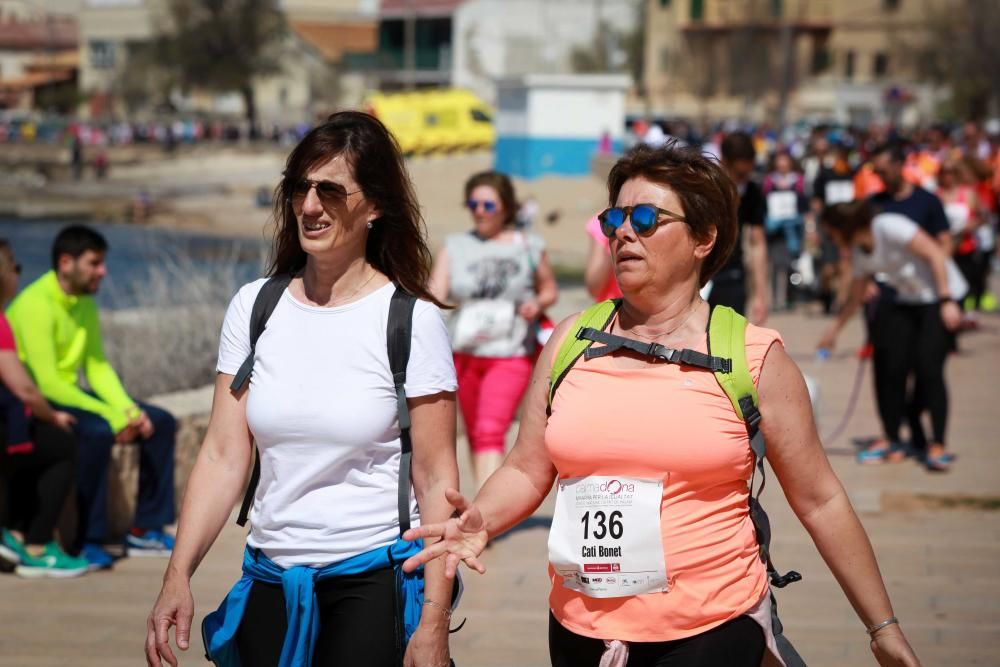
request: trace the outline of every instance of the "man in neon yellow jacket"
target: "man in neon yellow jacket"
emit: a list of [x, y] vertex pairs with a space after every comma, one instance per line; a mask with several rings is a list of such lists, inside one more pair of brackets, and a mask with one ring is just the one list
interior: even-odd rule
[[[174, 520], [174, 454], [176, 423], [165, 410], [134, 401], [126, 392], [104, 353], [96, 304], [93, 297], [106, 273], [107, 242], [101, 234], [87, 226], [77, 225], [64, 228], [55, 239], [52, 250], [53, 269], [26, 287], [8, 308], [7, 316], [14, 332], [20, 356], [43, 395], [54, 404], [76, 416], [78, 517], [77, 539], [82, 554], [95, 570], [111, 567], [112, 559], [102, 546], [107, 538], [107, 494], [111, 450], [113, 443], [135, 443], [141, 447], [138, 501], [133, 526], [125, 540], [129, 555], [169, 555], [174, 541], [162, 528]], [[77, 380], [82, 370], [91, 391], [81, 389]]]

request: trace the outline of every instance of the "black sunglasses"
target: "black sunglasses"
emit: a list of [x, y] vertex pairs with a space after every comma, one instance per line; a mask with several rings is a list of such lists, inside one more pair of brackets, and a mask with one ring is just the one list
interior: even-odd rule
[[[634, 206], [616, 207], [608, 208], [598, 215], [602, 233], [609, 238], [614, 237], [617, 230], [624, 224], [627, 219], [631, 219], [632, 228], [639, 236], [649, 237], [659, 225], [674, 221], [685, 221], [685, 217], [651, 204], [638, 204]], [[660, 216], [667, 216], [667, 220], [660, 221]]]
[[312, 188], [316, 189], [317, 196], [323, 206], [328, 207], [342, 203], [347, 197], [362, 191], [361, 189], [349, 192], [342, 185], [329, 181], [318, 181], [302, 178], [291, 183], [289, 201], [294, 207], [299, 208]]

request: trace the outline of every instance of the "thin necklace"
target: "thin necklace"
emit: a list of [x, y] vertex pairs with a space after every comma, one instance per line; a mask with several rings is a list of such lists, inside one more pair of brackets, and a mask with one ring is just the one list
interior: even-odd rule
[[[694, 300], [687, 315], [682, 322], [668, 331], [652, 337], [642, 335], [633, 331], [628, 331], [628, 333], [644, 340], [651, 341], [651, 342], [669, 336], [677, 331], [687, 323], [693, 315], [698, 305], [703, 302], [700, 297]], [[624, 330], [621, 324], [620, 318], [618, 318], [617, 323], [620, 329]]]
[[373, 270], [370, 276], [359, 285], [355, 290], [345, 297], [336, 297], [324, 306], [326, 307], [332, 307], [343, 304], [351, 300], [356, 295], [377, 275], [377, 271]]

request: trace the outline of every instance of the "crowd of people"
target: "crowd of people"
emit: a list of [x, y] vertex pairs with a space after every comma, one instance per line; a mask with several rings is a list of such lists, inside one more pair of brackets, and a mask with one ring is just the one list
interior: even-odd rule
[[0, 116], [0, 144], [63, 144], [75, 138], [85, 146], [159, 145], [168, 151], [181, 144], [196, 144], [204, 142], [217, 142], [234, 143], [253, 138], [284, 144], [295, 144], [310, 128], [309, 124], [277, 125], [257, 129], [253, 136], [247, 124], [241, 121], [187, 117], [165, 117], [146, 121], [118, 120], [83, 121], [59, 116]]
[[[52, 246], [52, 270], [17, 294], [18, 263], [10, 244], [0, 243], [0, 298], [13, 301], [0, 321], [0, 416], [5, 497], [0, 555], [22, 577], [70, 577], [113, 566], [106, 501], [111, 450], [116, 443], [140, 448], [139, 495], [125, 554], [169, 556], [163, 586], [147, 621], [146, 662], [178, 664], [169, 637], [188, 650], [196, 611], [189, 581], [243, 496], [239, 523], [250, 521], [240, 580], [200, 628], [209, 660], [225, 666], [343, 664], [362, 653], [367, 664], [446, 667], [459, 564], [483, 573], [480, 557], [490, 541], [531, 515], [555, 485], [557, 501], [549, 539], [549, 642], [552, 665], [803, 665], [782, 632], [770, 592], [799, 576], [778, 573], [770, 558], [768, 523], [753, 488], [766, 456], [787, 498], [863, 623], [881, 665], [919, 665], [892, 609], [870, 543], [822, 449], [805, 383], [776, 330], [764, 328], [768, 315], [817, 295], [834, 319], [818, 346], [831, 349], [844, 325], [865, 303], [882, 436], [857, 454], [863, 464], [918, 458], [930, 471], [946, 472], [956, 459], [947, 443], [948, 402], [943, 370], [959, 329], [975, 327], [973, 311], [989, 305], [985, 284], [995, 247], [997, 187], [988, 164], [998, 156], [966, 134], [953, 146], [938, 128], [869, 145], [820, 128], [805, 146], [774, 145], [762, 159], [759, 136], [732, 131], [701, 147], [658, 141], [634, 147], [615, 163], [608, 180], [607, 206], [584, 225], [590, 244], [584, 282], [597, 304], [548, 329], [546, 314], [560, 294], [543, 239], [528, 229], [510, 177], [494, 171], [473, 174], [460, 189], [472, 229], [448, 237], [433, 256], [404, 160], [386, 127], [368, 114], [341, 111], [305, 134], [291, 152], [273, 198], [276, 230], [268, 276], [240, 288], [224, 316], [210, 423], [187, 486], [174, 539], [174, 420], [167, 412], [130, 397], [105, 357], [94, 297], [106, 272], [107, 241], [94, 230], [77, 224], [61, 230]], [[460, 495], [455, 437], [459, 412], [469, 445], [477, 495]], [[57, 535], [56, 522], [74, 488], [78, 518], [72, 536]], [[505, 442], [519, 410], [519, 428], [509, 453]]]
[[[859, 463], [881, 463], [916, 459], [936, 473], [949, 470], [956, 457], [947, 447], [948, 390], [943, 376], [947, 356], [958, 349], [957, 333], [978, 328], [981, 311], [996, 309], [996, 296], [988, 290], [988, 275], [1000, 258], [996, 241], [1000, 192], [1000, 132], [969, 121], [958, 126], [930, 125], [904, 133], [882, 125], [863, 130], [817, 127], [805, 136], [758, 129], [753, 132], [714, 133], [699, 149], [717, 157], [740, 187], [740, 224], [749, 224], [749, 262], [734, 261], [738, 271], [750, 267], [753, 302], [748, 312], [752, 322], [762, 323], [763, 315], [817, 300], [826, 314], [836, 316], [819, 344], [819, 354], [826, 358], [838, 332], [862, 304], [869, 337], [859, 356], [873, 358], [875, 395], [884, 432], [857, 454]], [[587, 284], [595, 298], [610, 269], [592, 234], [593, 220], [587, 230], [594, 239], [587, 271]], [[722, 301], [716, 290], [730, 291], [732, 283], [716, 279], [707, 299], [740, 307], [736, 301]], [[653, 144], [662, 145], [667, 140], [662, 132], [652, 134]], [[925, 431], [924, 415], [930, 416], [930, 438]], [[737, 290], [747, 284], [740, 273]], [[934, 249], [924, 243], [925, 237], [934, 240]], [[698, 142], [688, 131], [686, 142]]]
[[996, 308], [996, 298], [985, 289], [997, 249], [995, 241], [1000, 180], [1000, 123], [983, 125], [971, 121], [959, 124], [931, 124], [904, 131], [885, 124], [873, 124], [866, 128], [817, 125], [809, 129], [778, 131], [766, 126], [726, 132], [721, 126], [696, 132], [690, 124], [678, 122], [658, 124], [639, 123], [631, 138], [635, 144], [662, 145], [669, 140], [693, 146], [726, 162], [724, 143], [734, 135], [743, 135], [752, 147], [754, 179], [762, 186], [766, 199], [764, 218], [768, 252], [770, 310], [782, 310], [798, 303], [819, 299], [828, 314], [846, 301], [849, 278], [842, 276], [836, 249], [821, 224], [823, 210], [835, 204], [870, 197], [904, 186], [885, 182], [874, 158], [880, 147], [897, 146], [903, 181], [935, 195], [943, 204], [953, 247], [948, 248], [970, 285], [967, 300], [963, 300], [963, 328], [976, 328], [980, 310]]

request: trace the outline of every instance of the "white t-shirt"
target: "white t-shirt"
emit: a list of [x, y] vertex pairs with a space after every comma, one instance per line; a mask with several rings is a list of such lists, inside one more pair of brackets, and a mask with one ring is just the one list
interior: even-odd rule
[[[881, 279], [897, 291], [896, 301], [905, 304], [929, 304], [939, 300], [936, 283], [929, 263], [923, 258], [913, 253], [908, 247], [920, 228], [918, 224], [906, 216], [896, 213], [884, 213], [874, 216], [871, 225], [873, 247], [871, 253], [866, 253], [855, 246], [853, 253], [853, 262], [855, 277], [879, 274]], [[958, 300], [964, 298], [968, 285], [950, 257], [946, 259], [946, 268], [949, 292], [952, 298]]]
[[[248, 423], [261, 456], [261, 474], [250, 515], [251, 529], [247, 542], [283, 567], [330, 564], [394, 542], [399, 534], [397, 503], [399, 465], [401, 453], [394, 386], [388, 360], [386, 334], [389, 306], [395, 287], [391, 283], [356, 302], [336, 307], [316, 307], [297, 302], [286, 289], [257, 343], [246, 409]], [[438, 307], [418, 299], [414, 308], [410, 356], [405, 391], [410, 398], [455, 390], [457, 383], [447, 331]], [[255, 299], [266, 278], [244, 285], [230, 303], [222, 328], [217, 371], [234, 375], [249, 352], [249, 321]], [[411, 524], [419, 525], [418, 509], [411, 490]]]

